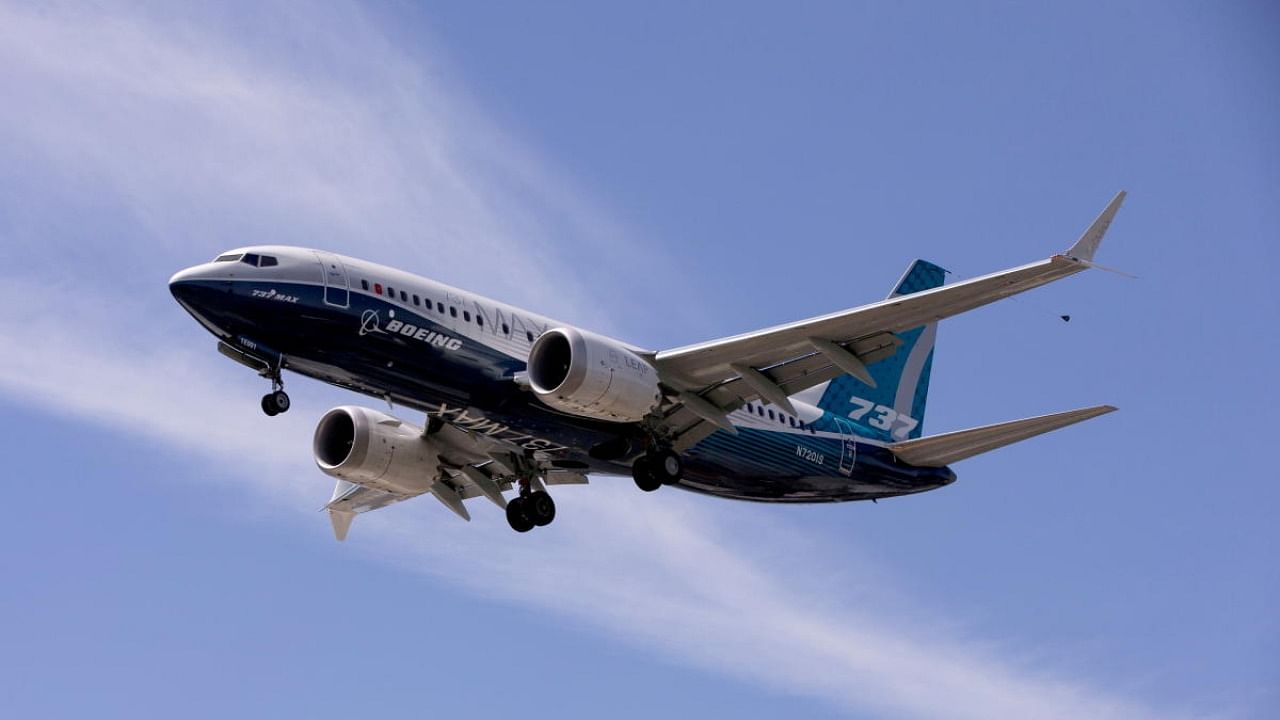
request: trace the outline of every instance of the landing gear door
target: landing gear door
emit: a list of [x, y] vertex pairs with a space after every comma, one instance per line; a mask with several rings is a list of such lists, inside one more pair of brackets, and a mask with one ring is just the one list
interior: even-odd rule
[[330, 253], [316, 252], [317, 256], [322, 267], [322, 272], [324, 283], [324, 299], [326, 304], [344, 308], [349, 307], [349, 288], [347, 271], [340, 258]]
[[842, 451], [839, 469], [841, 474], [848, 476], [852, 474], [856, 461], [856, 436], [853, 426], [849, 421], [839, 417], [834, 417], [835, 422], [842, 436]]

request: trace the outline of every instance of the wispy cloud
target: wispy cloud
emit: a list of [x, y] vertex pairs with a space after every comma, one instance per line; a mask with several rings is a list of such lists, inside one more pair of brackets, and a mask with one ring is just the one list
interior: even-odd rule
[[[487, 596], [504, 598], [589, 622], [608, 633], [686, 663], [757, 682], [781, 691], [817, 697], [849, 709], [903, 717], [1142, 717], [1154, 715], [1142, 705], [1004, 657], [989, 643], [940, 627], [936, 621], [891, 606], [889, 596], [876, 590], [892, 580], [838, 548], [833, 538], [813, 538], [751, 506], [726, 505], [672, 491], [638, 499], [628, 483], [599, 479], [589, 488], [568, 488], [557, 494], [563, 519], [554, 529], [513, 542], [499, 513], [477, 508], [477, 521], [467, 526], [427, 500], [413, 513], [361, 516], [352, 541], [377, 560], [438, 576]], [[216, 459], [237, 491], [297, 522], [325, 526], [315, 509], [327, 496], [326, 480], [313, 468], [307, 453], [311, 425], [330, 393], [311, 384], [292, 413], [271, 420], [254, 412], [255, 391], [239, 368], [196, 351], [175, 350], [115, 314], [83, 308], [66, 318], [65, 331], [29, 323], [29, 313], [53, 314], [56, 302], [19, 285], [0, 294], [0, 339], [35, 352], [0, 355], [0, 392], [40, 407], [169, 445], [192, 455], [192, 466]], [[123, 301], [124, 317], [145, 317]], [[174, 389], [181, 388], [180, 408], [158, 412], [174, 405]], [[846, 577], [831, 579], [830, 567], [840, 567]], [[122, 332], [137, 344], [114, 339]]]
[[[229, 490], [278, 509], [280, 518], [323, 524], [314, 510], [328, 495], [308, 455], [311, 424], [334, 392], [310, 383], [292, 413], [269, 421], [253, 410], [258, 388], [242, 370], [185, 341], [200, 336], [155, 283], [171, 270], [229, 245], [266, 240], [347, 248], [569, 315], [572, 320], [605, 323], [585, 301], [639, 268], [662, 264], [632, 249], [632, 237], [537, 157], [488, 123], [425, 57], [395, 49], [359, 11], [348, 7], [300, 17], [308, 48], [301, 58], [275, 58], [268, 43], [236, 42], [217, 16], [182, 22], [138, 12], [0, 9], [0, 94], [16, 99], [27, 112], [0, 114], [0, 153], [25, 163], [1, 177], [13, 188], [22, 173], [48, 185], [4, 225], [7, 250], [61, 262], [25, 282], [0, 289], [0, 341], [27, 352], [0, 354], [0, 392], [37, 407], [169, 445], [201, 460], [240, 458], [226, 470]], [[1143, 717], [1148, 708], [940, 625], [924, 612], [903, 611], [873, 587], [893, 586], [890, 577], [760, 509], [664, 491], [638, 501], [627, 483], [600, 479], [589, 488], [568, 488], [556, 494], [564, 519], [551, 529], [514, 542], [498, 513], [481, 511], [469, 526], [424, 500], [416, 512], [388, 512], [360, 518], [351, 542], [379, 560], [590, 623], [604, 632], [685, 663], [856, 710], [903, 717]], [[68, 304], [46, 289], [61, 283], [96, 301]], [[109, 226], [111, 243], [83, 245]], [[62, 324], [32, 323], [31, 318], [57, 315]]]
[[[286, 23], [293, 41], [306, 42], [297, 59], [276, 57], [276, 43], [244, 41], [214, 10], [189, 9], [203, 15], [157, 18], [140, 11], [114, 12], [100, 8], [44, 9], [0, 5], [0, 91], [13, 111], [0, 114], [0, 129], [12, 154], [7, 185], [20, 189], [47, 177], [76, 211], [121, 213], [115, 220], [148, 239], [145, 251], [112, 241], [113, 252], [129, 254], [134, 275], [166, 273], [237, 244], [279, 242], [355, 252], [497, 293], [516, 303], [536, 304], [571, 321], [606, 326], [610, 320], [582, 289], [586, 267], [601, 286], [638, 290], [645, 276], [672, 270], [637, 237], [615, 224], [575, 187], [478, 113], [462, 92], [447, 85], [423, 48], [410, 55], [392, 46], [354, 7], [330, 5], [323, 11], [290, 12], [269, 4], [252, 4], [243, 25]], [[11, 247], [44, 254], [52, 260], [70, 251], [103, 250], [108, 238], [63, 227], [50, 234], [47, 218], [18, 209], [30, 222], [7, 228]]]

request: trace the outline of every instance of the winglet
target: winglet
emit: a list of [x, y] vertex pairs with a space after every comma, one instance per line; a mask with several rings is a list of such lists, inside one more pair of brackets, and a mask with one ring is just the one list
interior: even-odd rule
[[1077, 241], [1064, 255], [1087, 263], [1091, 263], [1103, 237], [1110, 225], [1124, 200], [1127, 193], [1122, 190], [1114, 197], [1102, 212]]
[[346, 511], [330, 509], [329, 513], [335, 536], [338, 541], [345, 541], [356, 512]]

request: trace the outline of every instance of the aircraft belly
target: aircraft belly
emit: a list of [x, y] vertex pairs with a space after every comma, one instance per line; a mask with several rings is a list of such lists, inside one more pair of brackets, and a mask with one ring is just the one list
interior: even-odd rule
[[888, 482], [875, 478], [841, 477], [813, 475], [800, 477], [752, 476], [732, 476], [715, 472], [699, 472], [686, 469], [686, 475], [679, 486], [691, 491], [727, 498], [763, 502], [790, 503], [840, 502], [877, 499], [917, 493], [936, 488], [947, 483]]
[[916, 493], [937, 488], [954, 481], [955, 475], [948, 468], [916, 468], [896, 463], [883, 447], [859, 443], [857, 460], [851, 469], [841, 467], [842, 438], [807, 435], [802, 433], [776, 432], [741, 429], [737, 436], [718, 431], [690, 450], [686, 457], [685, 477], [680, 486], [692, 491], [728, 498], [766, 502], [812, 503], [868, 500]]

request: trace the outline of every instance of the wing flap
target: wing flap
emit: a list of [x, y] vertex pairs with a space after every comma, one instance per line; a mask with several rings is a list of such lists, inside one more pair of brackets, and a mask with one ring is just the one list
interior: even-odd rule
[[887, 447], [898, 459], [910, 464], [925, 467], [940, 467], [1055, 430], [1115, 411], [1114, 405], [1097, 406], [980, 427], [891, 444]]

